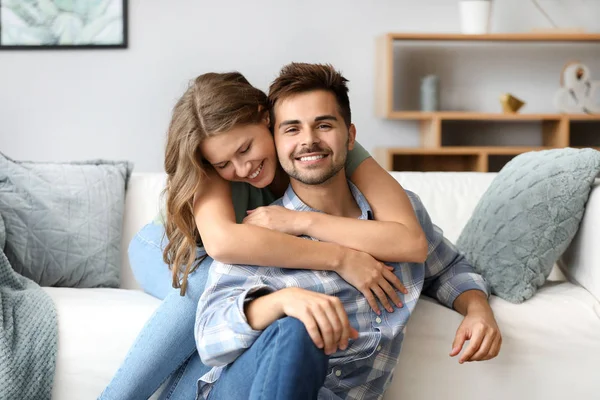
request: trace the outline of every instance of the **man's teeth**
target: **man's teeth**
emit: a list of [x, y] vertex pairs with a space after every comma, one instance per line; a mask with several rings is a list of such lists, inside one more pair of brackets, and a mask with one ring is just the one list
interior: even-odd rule
[[315, 155], [317, 156], [301, 157], [300, 156], [300, 160], [303, 161], [312, 161], [321, 159], [325, 157], [325, 155]]
[[257, 177], [260, 173], [263, 167], [263, 164], [261, 163], [257, 170], [248, 177], [251, 179], [253, 179]]

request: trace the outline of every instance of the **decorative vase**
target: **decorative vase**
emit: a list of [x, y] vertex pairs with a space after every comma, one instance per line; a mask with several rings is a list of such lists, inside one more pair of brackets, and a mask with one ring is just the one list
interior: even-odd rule
[[430, 112], [439, 110], [439, 77], [435, 75], [428, 75], [423, 78], [421, 82], [420, 91], [420, 99], [421, 111]]
[[491, 13], [491, 0], [461, 0], [459, 4], [460, 20], [461, 32], [465, 34], [485, 34], [489, 32], [490, 19]]

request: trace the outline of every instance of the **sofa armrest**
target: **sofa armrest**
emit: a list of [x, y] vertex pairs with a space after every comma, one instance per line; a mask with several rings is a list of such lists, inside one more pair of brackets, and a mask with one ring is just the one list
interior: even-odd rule
[[587, 290], [600, 302], [600, 192], [600, 179], [596, 179], [589, 196], [584, 215], [577, 233], [574, 239], [559, 261], [558, 264], [561, 270], [569, 280], [581, 286]]

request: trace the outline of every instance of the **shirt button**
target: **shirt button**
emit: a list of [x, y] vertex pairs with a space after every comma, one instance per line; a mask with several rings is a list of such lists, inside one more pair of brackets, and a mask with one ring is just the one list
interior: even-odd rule
[[375, 321], [378, 323], [381, 323], [382, 321], [380, 317], [377, 317]]
[[341, 370], [337, 370], [336, 369], [335, 374], [337, 377], [341, 376]]
[[381, 345], [377, 346], [376, 350], [379, 352], [381, 349]]

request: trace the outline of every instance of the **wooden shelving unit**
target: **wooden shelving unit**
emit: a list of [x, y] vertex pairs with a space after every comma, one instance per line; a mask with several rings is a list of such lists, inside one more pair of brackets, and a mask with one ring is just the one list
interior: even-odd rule
[[[600, 136], [600, 115], [546, 114], [514, 114], [450, 111], [428, 112], [393, 110], [394, 69], [394, 43], [398, 41], [480, 41], [503, 42], [587, 42], [600, 45], [600, 34], [544, 34], [540, 33], [522, 34], [498, 34], [478, 35], [444, 34], [390, 33], [378, 38], [378, 63], [376, 109], [378, 116], [392, 120], [409, 120], [418, 121], [421, 147], [411, 148], [392, 147], [375, 149], [374, 155], [383, 167], [389, 170], [428, 171], [474, 171], [485, 172], [498, 169], [511, 158], [524, 152], [572, 146], [571, 133], [573, 122], [598, 122]], [[443, 146], [443, 124], [451, 121], [484, 121], [505, 123], [520, 122], [537, 122], [541, 125], [542, 147], [518, 146]], [[489, 167], [494, 163], [494, 168]]]

